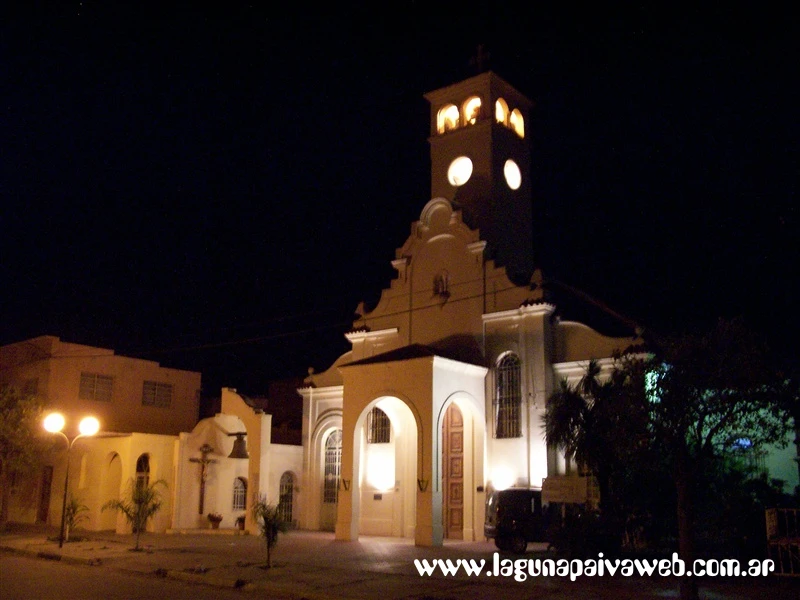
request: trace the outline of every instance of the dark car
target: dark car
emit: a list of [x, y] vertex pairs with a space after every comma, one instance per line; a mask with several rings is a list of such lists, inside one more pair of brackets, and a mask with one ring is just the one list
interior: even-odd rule
[[484, 533], [487, 538], [494, 539], [498, 549], [522, 554], [526, 551], [528, 542], [545, 542], [547, 527], [543, 507], [541, 490], [518, 488], [510, 488], [505, 490], [493, 491], [487, 494]]

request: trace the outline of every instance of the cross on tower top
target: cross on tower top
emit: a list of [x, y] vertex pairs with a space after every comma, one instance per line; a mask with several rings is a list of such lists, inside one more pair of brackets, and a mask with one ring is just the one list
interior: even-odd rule
[[471, 66], [475, 67], [477, 75], [489, 69], [488, 66], [491, 55], [485, 50], [485, 46], [482, 44], [478, 44], [475, 55], [471, 57], [469, 62]]

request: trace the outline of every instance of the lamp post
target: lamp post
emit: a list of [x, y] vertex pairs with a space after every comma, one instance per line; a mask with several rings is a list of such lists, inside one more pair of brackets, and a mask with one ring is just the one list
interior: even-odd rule
[[44, 427], [48, 432], [61, 435], [67, 441], [67, 457], [63, 499], [59, 540], [59, 548], [63, 548], [63, 544], [65, 535], [65, 522], [66, 506], [69, 482], [70, 452], [74, 444], [79, 438], [93, 436], [99, 431], [100, 425], [98, 420], [94, 417], [85, 417], [79, 424], [79, 429], [80, 433], [71, 440], [62, 431], [65, 425], [65, 418], [59, 413], [51, 413], [44, 420]]

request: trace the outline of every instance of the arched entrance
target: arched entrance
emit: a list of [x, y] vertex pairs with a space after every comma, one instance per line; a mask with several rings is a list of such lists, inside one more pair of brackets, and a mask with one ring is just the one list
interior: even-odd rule
[[442, 520], [445, 539], [463, 539], [464, 516], [464, 419], [461, 410], [453, 402], [446, 410], [442, 425]]
[[358, 529], [361, 534], [413, 538], [415, 534], [416, 518], [417, 470], [417, 424], [411, 409], [401, 400], [395, 397], [382, 397], [370, 403], [362, 412], [356, 427], [354, 437], [354, 479], [352, 485], [355, 508], [354, 517], [358, 523]]
[[443, 403], [438, 420], [438, 468], [439, 478], [434, 496], [440, 500], [441, 504], [434, 502], [434, 508], [441, 517], [441, 535], [443, 539], [461, 539], [473, 541], [483, 538], [483, 523], [485, 514], [484, 467], [485, 430], [485, 413], [474, 396], [465, 392], [455, 392]]
[[[401, 425], [403, 436], [412, 432], [415, 438], [401, 441], [398, 434], [394, 449], [405, 454], [405, 469], [400, 468], [395, 456], [394, 469], [395, 489], [389, 493], [403, 493], [402, 528], [409, 532], [412, 518], [415, 544], [421, 546], [441, 546], [444, 536], [442, 521], [442, 425], [446, 410], [455, 402], [464, 417], [463, 494], [463, 539], [476, 540], [476, 530], [482, 532], [484, 491], [483, 466], [484, 461], [485, 399], [484, 381], [487, 368], [437, 356], [428, 348], [412, 346], [340, 367], [343, 380], [343, 438], [342, 489], [339, 500], [336, 538], [340, 540], [356, 540], [361, 532], [366, 533], [366, 519], [387, 519], [387, 511], [378, 515], [376, 503], [384, 501], [384, 494], [369, 480], [373, 458], [366, 442], [365, 425], [371, 410], [376, 406], [388, 414], [393, 406], [407, 417], [407, 426]], [[392, 511], [391, 524], [394, 529], [400, 520]], [[412, 517], [405, 520], [406, 513], [413, 504]], [[376, 522], [368, 525], [384, 525]]]

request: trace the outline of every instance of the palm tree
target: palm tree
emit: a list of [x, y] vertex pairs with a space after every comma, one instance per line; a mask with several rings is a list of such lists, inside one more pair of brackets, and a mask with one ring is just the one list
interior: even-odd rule
[[597, 480], [600, 493], [601, 518], [607, 532], [618, 531], [616, 526], [617, 504], [613, 496], [613, 483], [615, 475], [621, 472], [634, 452], [635, 447], [646, 434], [646, 411], [627, 385], [630, 374], [626, 371], [615, 368], [607, 379], [601, 381], [601, 365], [595, 360], [590, 360], [582, 377], [574, 386], [562, 379], [558, 388], [548, 399], [544, 420], [546, 438], [548, 445], [556, 448], [573, 458], [582, 471], [591, 473]]
[[271, 569], [271, 552], [273, 547], [277, 544], [278, 538], [278, 534], [287, 531], [289, 527], [288, 523], [284, 521], [280, 513], [278, 506], [268, 503], [262, 495], [254, 502], [252, 510], [253, 516], [259, 527], [260, 533], [265, 540], [267, 548], [267, 562], [266, 567]]
[[135, 551], [140, 550], [139, 546], [140, 534], [144, 530], [149, 519], [159, 512], [163, 504], [161, 493], [158, 488], [162, 486], [166, 489], [166, 482], [161, 479], [149, 484], [131, 479], [128, 485], [127, 500], [112, 500], [103, 505], [102, 511], [108, 509], [122, 512], [136, 535]]

